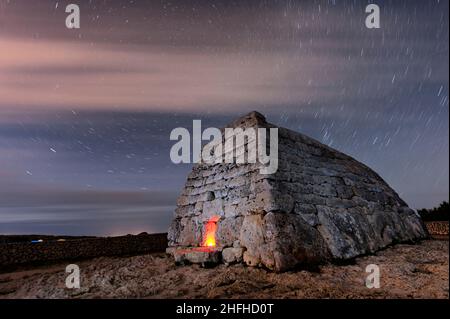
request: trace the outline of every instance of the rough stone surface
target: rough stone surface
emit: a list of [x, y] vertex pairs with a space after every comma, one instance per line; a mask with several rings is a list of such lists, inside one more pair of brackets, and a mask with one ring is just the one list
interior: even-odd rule
[[181, 264], [190, 264], [188, 263], [207, 265], [211, 265], [219, 263], [221, 259], [221, 250], [212, 248], [202, 247], [198, 247], [194, 248], [182, 249], [177, 249], [170, 251], [174, 257], [176, 263]]
[[433, 222], [427, 222], [426, 225], [427, 229], [430, 234], [430, 235], [443, 236], [448, 236], [449, 234], [449, 222], [447, 221], [435, 221]]
[[[179, 198], [175, 215], [168, 234], [169, 246], [178, 247], [199, 246], [202, 241], [205, 224], [212, 216], [218, 216], [216, 240], [217, 246], [223, 248], [232, 247], [238, 239], [240, 247], [244, 249], [243, 260], [247, 265], [262, 266], [279, 272], [301, 265], [333, 260], [343, 260], [370, 253], [397, 242], [410, 242], [426, 238], [429, 234], [420, 218], [379, 175], [363, 164], [346, 155], [302, 134], [283, 128], [278, 128], [279, 165], [276, 173], [268, 175], [260, 174], [260, 164], [242, 164], [228, 163], [209, 165], [202, 163], [195, 165], [188, 177], [184, 188]], [[269, 128], [275, 126], [266, 122], [265, 118], [257, 112], [253, 112], [237, 120], [226, 127], [242, 127]]]

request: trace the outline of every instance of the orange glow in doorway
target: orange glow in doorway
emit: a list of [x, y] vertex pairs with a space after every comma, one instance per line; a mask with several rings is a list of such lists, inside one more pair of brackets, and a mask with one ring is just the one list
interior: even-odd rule
[[213, 216], [213, 217], [209, 219], [207, 223], [205, 224], [204, 233], [204, 237], [202, 245], [204, 247], [215, 247], [216, 245], [216, 240], [215, 236], [217, 227], [217, 223], [219, 219], [219, 217], [217, 216]]

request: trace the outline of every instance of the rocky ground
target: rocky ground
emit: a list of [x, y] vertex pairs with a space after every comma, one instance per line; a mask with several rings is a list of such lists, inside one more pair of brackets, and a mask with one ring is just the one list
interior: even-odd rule
[[[449, 240], [427, 240], [417, 245], [398, 245], [379, 252], [375, 255], [358, 258], [351, 264], [341, 265], [325, 265], [313, 270], [300, 270], [278, 274], [259, 269], [236, 265], [231, 266], [221, 265], [214, 268], [204, 269], [197, 265], [185, 266], [175, 266], [172, 259], [164, 254], [153, 254], [130, 257], [104, 257], [78, 263], [81, 270], [81, 289], [71, 290], [65, 288], [65, 264], [0, 274], [0, 298], [449, 298]], [[365, 288], [365, 267], [370, 264], [378, 264], [381, 270], [381, 286], [378, 290]]]

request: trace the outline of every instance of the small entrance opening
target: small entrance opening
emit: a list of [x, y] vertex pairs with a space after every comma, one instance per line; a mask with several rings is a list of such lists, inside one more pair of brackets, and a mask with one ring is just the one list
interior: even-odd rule
[[202, 246], [205, 247], [215, 247], [216, 245], [216, 235], [217, 223], [219, 219], [219, 216], [213, 216], [206, 222], [204, 226], [203, 239]]

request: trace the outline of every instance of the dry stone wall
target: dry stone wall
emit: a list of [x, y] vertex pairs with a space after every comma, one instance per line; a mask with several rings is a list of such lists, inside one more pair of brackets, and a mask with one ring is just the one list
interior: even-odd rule
[[426, 226], [428, 231], [431, 235], [446, 236], [450, 235], [449, 234], [449, 222], [447, 221], [434, 221], [430, 222], [426, 222]]
[[43, 263], [50, 263], [91, 258], [102, 256], [113, 256], [130, 255], [157, 252], [163, 252], [167, 246], [167, 234], [141, 234], [113, 237], [105, 237], [78, 239], [63, 241], [46, 241], [39, 243], [24, 242], [0, 244], [0, 271], [5, 270], [21, 265]]

